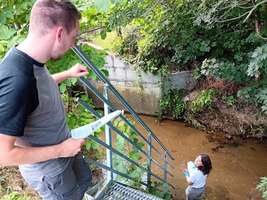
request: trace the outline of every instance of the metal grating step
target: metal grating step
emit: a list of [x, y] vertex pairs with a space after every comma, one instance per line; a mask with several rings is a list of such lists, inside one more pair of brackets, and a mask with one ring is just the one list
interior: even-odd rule
[[103, 198], [101, 199], [106, 200], [162, 200], [162, 199], [151, 195], [137, 190], [123, 185], [118, 183], [114, 183], [114, 184], [110, 186], [110, 187], [106, 192]]

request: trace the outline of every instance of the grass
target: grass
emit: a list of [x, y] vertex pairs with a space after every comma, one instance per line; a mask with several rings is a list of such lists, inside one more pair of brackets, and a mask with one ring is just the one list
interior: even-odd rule
[[96, 44], [96, 45], [101, 47], [106, 50], [113, 52], [114, 50], [114, 48], [118, 41], [120, 40], [115, 31], [107, 33], [107, 35], [105, 39], [103, 40], [100, 35], [98, 35], [92, 38], [93, 43]]
[[20, 194], [16, 192], [12, 192], [12, 193], [4, 195], [4, 196], [0, 198], [0, 200], [29, 200], [31, 199], [23, 195], [20, 195]]
[[39, 195], [38, 197], [37, 193], [27, 186], [20, 174], [20, 173], [17, 167], [0, 167], [0, 200], [40, 200]]

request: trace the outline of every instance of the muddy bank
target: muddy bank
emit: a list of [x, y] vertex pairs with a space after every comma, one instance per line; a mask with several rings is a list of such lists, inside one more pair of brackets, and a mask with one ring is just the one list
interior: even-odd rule
[[[189, 90], [184, 98], [183, 96], [183, 102], [186, 104], [183, 119], [195, 128], [199, 128], [205, 131], [223, 133], [226, 137], [239, 136], [243, 138], [254, 138], [263, 139], [267, 137], [267, 114], [265, 114], [260, 110], [260, 106], [255, 103], [249, 103], [244, 97], [240, 97], [236, 94], [243, 87], [228, 81], [220, 81], [212, 79], [201, 81], [197, 87], [199, 89], [189, 92]], [[196, 112], [196, 105], [198, 109]]]
[[260, 113], [255, 111], [256, 110], [253, 106], [249, 106], [246, 108], [238, 109], [235, 107], [230, 107], [223, 104], [216, 104], [211, 108], [207, 109], [197, 114], [193, 114], [188, 111], [185, 115], [185, 120], [194, 127], [199, 128], [205, 131], [212, 132], [218, 132], [224, 134], [227, 139], [231, 138], [235, 136], [238, 136], [242, 138], [256, 138], [261, 140], [267, 138], [267, 117]]

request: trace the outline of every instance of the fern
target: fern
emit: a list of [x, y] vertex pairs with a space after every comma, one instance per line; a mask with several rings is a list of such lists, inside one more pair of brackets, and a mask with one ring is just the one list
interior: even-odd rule
[[256, 188], [258, 191], [262, 192], [262, 197], [266, 200], [267, 200], [267, 177], [261, 177], [261, 179]]
[[262, 105], [261, 108], [264, 113], [267, 114], [267, 88], [265, 88], [259, 91], [259, 92], [256, 96], [257, 102], [258, 102]]
[[254, 52], [252, 52], [251, 58], [247, 71], [248, 76], [255, 77], [255, 78], [259, 78], [260, 75], [262, 75], [262, 71], [266, 71], [263, 69], [266, 68], [267, 60], [267, 44], [265, 44], [255, 49]]

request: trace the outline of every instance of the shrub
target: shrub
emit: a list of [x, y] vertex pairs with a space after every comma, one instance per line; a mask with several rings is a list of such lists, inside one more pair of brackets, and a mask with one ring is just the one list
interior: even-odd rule
[[189, 107], [193, 113], [197, 113], [202, 111], [206, 108], [210, 108], [213, 102], [214, 97], [216, 94], [216, 90], [212, 89], [207, 89], [209, 90], [202, 90], [199, 95], [198, 95], [196, 99], [195, 99], [190, 103]]

